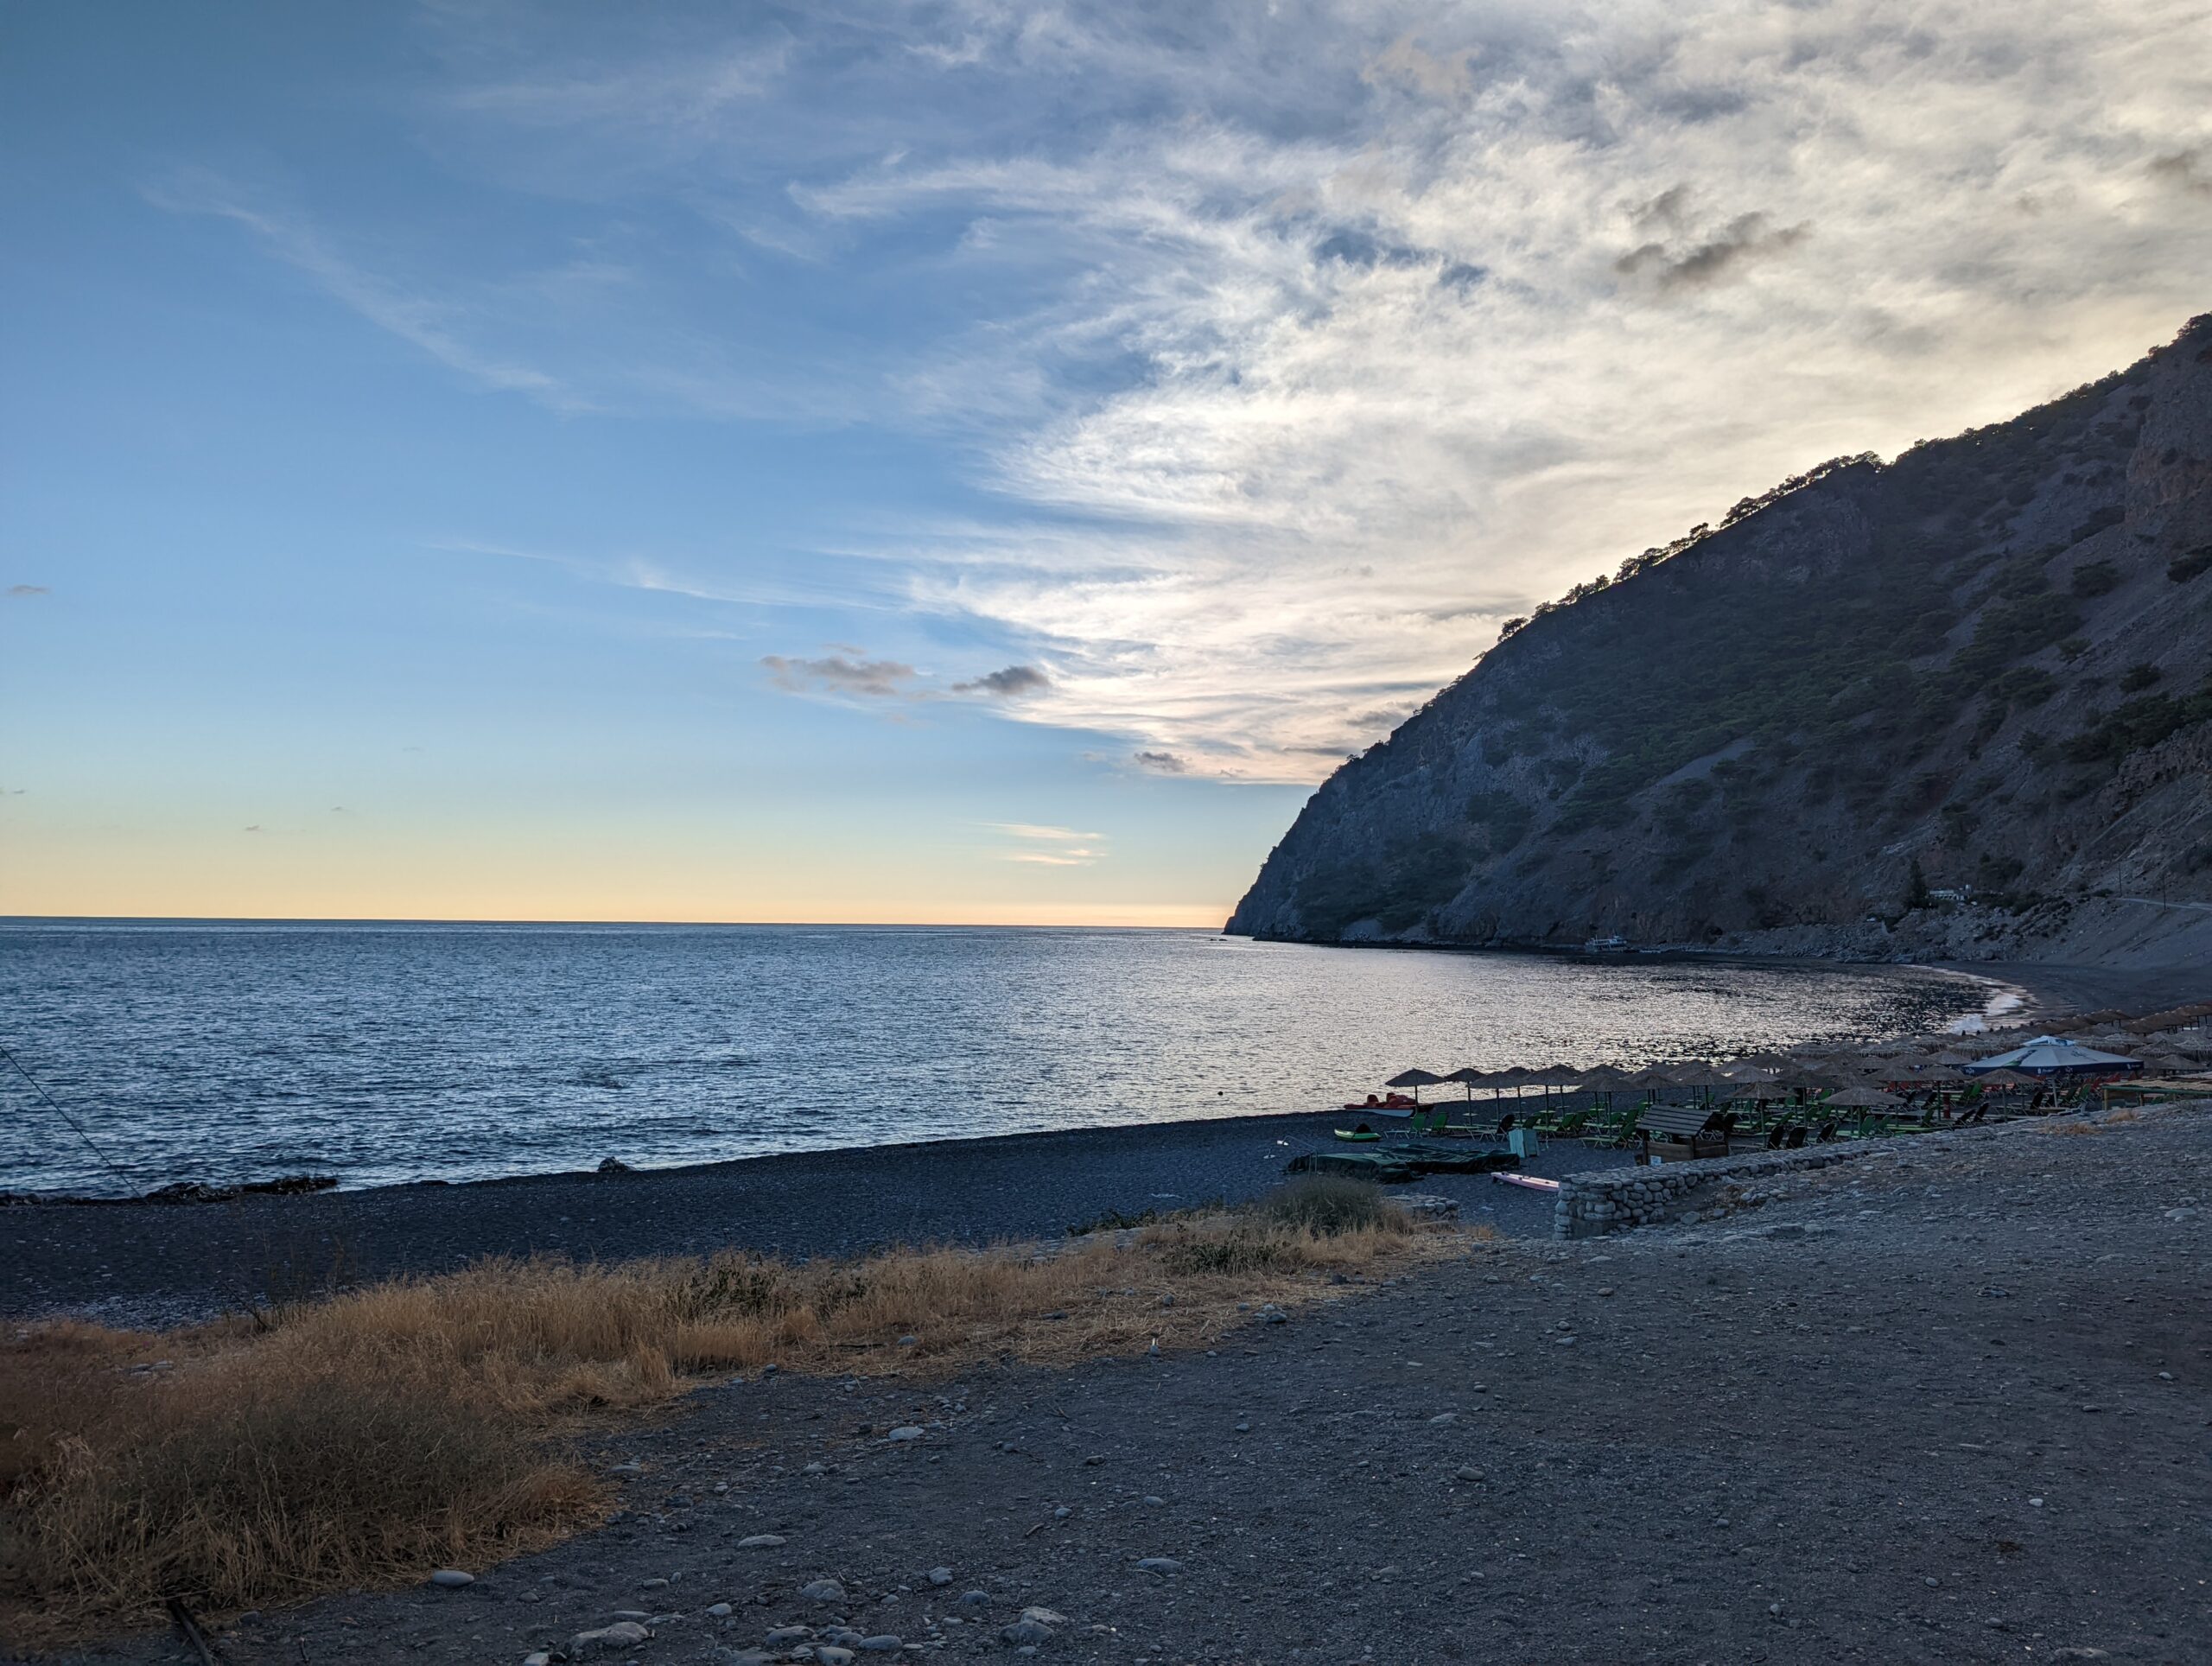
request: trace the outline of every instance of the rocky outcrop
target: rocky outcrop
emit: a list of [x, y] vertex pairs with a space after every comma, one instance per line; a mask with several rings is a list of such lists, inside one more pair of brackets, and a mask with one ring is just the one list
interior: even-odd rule
[[2135, 366], [2006, 423], [1915, 448], [1891, 462], [1842, 459], [1540, 611], [1385, 741], [1346, 764], [1315, 792], [1228, 923], [1230, 932], [1308, 940], [1565, 946], [1617, 935], [1632, 944], [1893, 957], [2058, 954], [2139, 914], [2144, 940], [2191, 939], [2212, 888], [2212, 316]]

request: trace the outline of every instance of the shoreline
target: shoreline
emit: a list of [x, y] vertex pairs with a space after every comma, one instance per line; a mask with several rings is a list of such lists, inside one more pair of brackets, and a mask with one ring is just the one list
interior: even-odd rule
[[[334, 1283], [445, 1272], [488, 1256], [606, 1262], [739, 1250], [797, 1259], [861, 1254], [888, 1246], [1054, 1240], [1103, 1217], [1250, 1199], [1281, 1183], [1292, 1157], [1330, 1144], [1342, 1110], [995, 1135], [785, 1154], [676, 1167], [605, 1173], [588, 1171], [285, 1195], [257, 1192], [208, 1204], [53, 1203], [0, 1210], [0, 1241], [10, 1248], [0, 1276], [0, 1317], [16, 1322], [67, 1313], [128, 1328], [158, 1328], [243, 1309], [274, 1297], [321, 1294]], [[1479, 1174], [1425, 1177], [1414, 1189], [1459, 1202], [1462, 1221], [1518, 1238], [1548, 1235], [1554, 1204], [1550, 1195], [1494, 1185]], [[1563, 1141], [1531, 1160], [1528, 1172], [1551, 1177], [1627, 1160]]]
[[[206, 1186], [204, 1195], [158, 1196], [169, 1186], [191, 1189], [204, 1183], [181, 1179], [151, 1191], [117, 1195], [0, 1190], [0, 1222], [19, 1209], [205, 1206], [237, 1201], [240, 1194], [322, 1195], [334, 1192], [353, 1196], [427, 1186], [474, 1187], [593, 1178], [597, 1171], [588, 1168], [545, 1168], [452, 1178], [434, 1174], [356, 1183], [308, 1170]], [[1848, 964], [1926, 972], [1994, 990], [1980, 1013], [1953, 1021], [1955, 1026], [1977, 1016], [1990, 1032], [2033, 1021], [2036, 1014], [2057, 1010], [2063, 1005], [2018, 979], [1999, 976], [1993, 966], [2010, 973], [2030, 970], [2007, 963], [1856, 963], [1821, 957], [1763, 955], [1669, 950], [1654, 958], [1718, 965], [1800, 966], [1810, 970]], [[960, 1146], [981, 1141], [1022, 1140], [1063, 1133], [1132, 1134], [1177, 1129], [1197, 1123], [1227, 1123], [1344, 1114], [1338, 1108], [1323, 1110], [1250, 1111], [1211, 1116], [1179, 1116], [1146, 1122], [1091, 1124], [1077, 1128], [1017, 1129], [986, 1135], [947, 1135], [877, 1143], [822, 1146], [672, 1163], [633, 1166], [628, 1172], [636, 1175], [680, 1176], [785, 1159], [859, 1152], [890, 1154], [920, 1148]], [[1306, 946], [1475, 955], [1535, 953], [1570, 960], [1585, 958], [1579, 951], [1566, 948], [1512, 949], [1450, 944], [1350, 943]], [[2000, 1013], [1994, 1004], [2004, 994], [2018, 997], [2018, 1006]], [[1628, 1066], [1661, 1060], [1656, 1053]]]
[[[67, 1312], [130, 1326], [161, 1326], [376, 1278], [444, 1272], [487, 1256], [556, 1256], [594, 1262], [738, 1250], [796, 1257], [856, 1254], [888, 1245], [1052, 1239], [1100, 1217], [1250, 1199], [1280, 1182], [1291, 1157], [1329, 1145], [1343, 1110], [1222, 1116], [842, 1147], [609, 1173], [580, 1170], [297, 1192], [246, 1192], [213, 1202], [37, 1199], [0, 1210], [0, 1239], [11, 1248], [0, 1283], [0, 1315], [16, 1321]], [[1923, 967], [1986, 989], [1983, 1017], [1993, 1031], [2020, 1027], [2096, 997], [2158, 1004], [2183, 986], [2177, 976], [1994, 963]], [[1515, 1238], [1549, 1236], [1552, 1199], [1473, 1176], [1430, 1176], [1414, 1189], [1453, 1199], [1465, 1221]], [[1535, 1158], [1529, 1172], [1548, 1177], [1626, 1162], [1626, 1154], [1560, 1142]]]

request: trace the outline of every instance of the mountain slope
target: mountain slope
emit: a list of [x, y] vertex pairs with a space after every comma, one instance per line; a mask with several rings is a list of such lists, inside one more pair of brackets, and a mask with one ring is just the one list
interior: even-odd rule
[[2134, 366], [2006, 423], [1912, 448], [1891, 463], [1840, 459], [1545, 607], [1382, 742], [1342, 766], [1311, 798], [1227, 925], [1230, 932], [1304, 940], [1576, 944], [1592, 936], [1751, 950], [1890, 955], [2029, 953], [2112, 925], [2114, 909], [2212, 925], [2212, 914], [2170, 908], [2212, 896], [2212, 315]]

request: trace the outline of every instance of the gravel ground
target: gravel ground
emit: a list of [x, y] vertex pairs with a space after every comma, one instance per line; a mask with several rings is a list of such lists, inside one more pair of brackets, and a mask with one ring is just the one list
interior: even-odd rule
[[2088, 1011], [2113, 1008], [2143, 1014], [2212, 996], [2212, 972], [2200, 963], [2140, 968], [2041, 963], [2005, 962], [2002, 963], [1937, 963], [1941, 968], [2009, 985], [2025, 993], [2030, 1003], [2025, 1021], [2032, 1027], [2039, 1013], [2055, 1009]]
[[[1764, 1210], [1713, 1228], [1657, 1230], [1568, 1245], [1528, 1239], [1471, 1244], [1465, 1258], [1238, 1333], [1209, 1354], [979, 1371], [956, 1381], [754, 1379], [702, 1392], [664, 1426], [605, 1444], [597, 1461], [621, 1466], [623, 1512], [603, 1530], [481, 1574], [468, 1587], [348, 1597], [238, 1625], [219, 1642], [237, 1666], [340, 1659], [507, 1663], [635, 1614], [653, 1636], [595, 1656], [637, 1662], [748, 1662], [777, 1625], [899, 1640], [907, 1656], [1014, 1657], [1002, 1633], [1029, 1606], [1050, 1609], [1036, 1657], [1075, 1662], [1402, 1663], [2212, 1661], [2212, 1332], [2204, 1297], [2212, 1206], [2212, 1103], [2066, 1134], [2044, 1122], [1942, 1134], [1776, 1186]], [[150, 1637], [97, 1659], [177, 1660], [173, 1641]]]
[[[581, 1259], [615, 1259], [741, 1247], [804, 1256], [846, 1252], [888, 1243], [985, 1242], [1005, 1237], [1052, 1237], [1109, 1211], [1182, 1207], [1215, 1198], [1240, 1201], [1277, 1184], [1290, 1157], [1327, 1143], [1344, 1115], [1302, 1115], [1136, 1126], [786, 1155], [638, 1173], [540, 1176], [463, 1185], [421, 1185], [295, 1196], [250, 1195], [217, 1205], [36, 1205], [0, 1210], [0, 1314], [18, 1318], [67, 1310], [120, 1326], [167, 1325], [203, 1317], [284, 1289], [319, 1288], [335, 1267], [349, 1278], [444, 1270], [486, 1255], [563, 1254]], [[1459, 1198], [1468, 1216], [1510, 1234], [1542, 1236], [1551, 1229], [1551, 1199], [1479, 1178], [1435, 1178], [1410, 1189]], [[1540, 1155], [1529, 1171], [1551, 1176], [1625, 1158], [1563, 1143]]]

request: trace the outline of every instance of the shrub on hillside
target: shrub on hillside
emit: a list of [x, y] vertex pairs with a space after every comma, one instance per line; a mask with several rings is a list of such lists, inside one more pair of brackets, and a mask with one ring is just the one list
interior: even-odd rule
[[1389, 1205], [1377, 1185], [1344, 1176], [1312, 1175], [1286, 1183], [1261, 1199], [1257, 1211], [1272, 1221], [1327, 1237], [1357, 1230], [1390, 1230], [1406, 1225], [1406, 1216]]
[[2107, 594], [2118, 587], [2120, 578], [2116, 564], [2109, 561], [2096, 561], [2076, 567], [2072, 573], [2069, 587], [2072, 595], [2077, 598], [2088, 599]]

